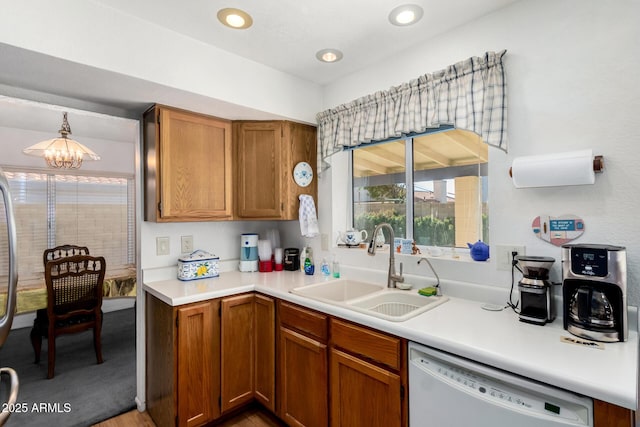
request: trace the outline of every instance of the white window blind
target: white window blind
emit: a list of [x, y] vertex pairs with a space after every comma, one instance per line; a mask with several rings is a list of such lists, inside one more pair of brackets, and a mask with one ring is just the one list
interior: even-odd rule
[[[42, 254], [45, 249], [65, 244], [70, 244], [88, 247], [92, 255], [105, 257], [107, 264], [107, 274], [132, 266], [135, 261], [135, 246], [134, 183], [132, 177], [112, 177], [56, 174], [44, 172], [30, 172], [8, 171], [6, 175], [10, 185], [15, 213], [18, 242], [19, 281], [21, 285], [41, 279], [43, 274]], [[1, 244], [0, 251], [7, 251], [6, 244]], [[1, 270], [7, 266], [0, 266], [0, 275], [7, 274]]]

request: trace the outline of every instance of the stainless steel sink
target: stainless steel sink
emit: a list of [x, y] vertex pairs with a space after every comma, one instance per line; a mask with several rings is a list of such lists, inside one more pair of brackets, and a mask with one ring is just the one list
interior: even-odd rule
[[291, 293], [328, 303], [369, 315], [392, 321], [399, 322], [407, 320], [417, 315], [425, 312], [447, 301], [447, 297], [440, 296], [426, 297], [419, 294], [415, 291], [409, 291], [389, 289], [377, 284], [344, 279], [340, 279], [291, 289]]

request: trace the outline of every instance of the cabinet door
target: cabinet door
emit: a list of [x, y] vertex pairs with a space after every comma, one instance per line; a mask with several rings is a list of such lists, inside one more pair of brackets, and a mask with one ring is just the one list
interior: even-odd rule
[[232, 212], [232, 176], [231, 125], [228, 121], [176, 110], [160, 108], [160, 167], [158, 179], [160, 186], [160, 220], [169, 221], [192, 221], [231, 218]]
[[[177, 310], [177, 337], [178, 342], [177, 359], [177, 376], [178, 426], [200, 426], [216, 417], [217, 406], [214, 402], [218, 395], [215, 391], [214, 382], [215, 375], [214, 358], [214, 319], [211, 302], [200, 303]], [[157, 372], [153, 375], [168, 375], [168, 373]]]
[[594, 427], [632, 427], [635, 425], [634, 420], [634, 411], [599, 400], [594, 400]]
[[254, 358], [254, 294], [246, 294], [222, 299], [221, 304], [221, 411], [225, 412], [252, 400], [254, 391], [254, 371], [255, 367]]
[[284, 210], [283, 197], [284, 189], [282, 181], [282, 122], [248, 122], [246, 123], [234, 123], [234, 136], [237, 153], [237, 216], [243, 218], [252, 218], [281, 219]]
[[402, 425], [401, 416], [401, 380], [398, 375], [364, 361], [353, 356], [332, 348], [331, 353], [330, 381], [331, 385], [331, 426], [351, 426], [390, 427]]
[[275, 304], [273, 299], [259, 294], [255, 294], [255, 322], [254, 326], [255, 330], [255, 368], [254, 372], [255, 376], [255, 398], [264, 406], [275, 413]]
[[323, 427], [328, 425], [328, 397], [327, 374], [327, 347], [319, 342], [281, 326], [280, 331], [279, 358], [280, 404], [280, 417], [291, 426], [314, 426]]
[[[286, 122], [284, 136], [285, 134], [285, 148], [283, 151], [287, 157], [286, 164], [289, 166], [284, 168], [283, 173], [283, 179], [287, 184], [287, 197], [284, 201], [285, 205], [285, 213], [283, 219], [291, 220], [298, 219], [299, 213], [299, 195], [304, 193], [313, 197], [317, 209], [318, 209], [317, 186], [318, 182], [317, 167], [317, 145], [316, 128], [308, 125], [290, 122]], [[293, 175], [293, 169], [300, 162], [308, 162], [314, 171], [314, 177], [310, 184], [305, 187], [298, 186], [295, 182]]]

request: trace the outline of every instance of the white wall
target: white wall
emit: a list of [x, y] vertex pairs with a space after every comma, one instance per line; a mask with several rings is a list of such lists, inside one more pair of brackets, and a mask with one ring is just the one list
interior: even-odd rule
[[[181, 255], [181, 236], [193, 236], [194, 249], [202, 249], [219, 257], [222, 269], [237, 269], [240, 255], [240, 235], [244, 233], [259, 233], [261, 238], [266, 238], [267, 229], [279, 229], [279, 223], [272, 221], [219, 221], [217, 222], [163, 223], [143, 222], [141, 226], [142, 237], [141, 248], [141, 266], [144, 271], [144, 280], [148, 281], [157, 278], [166, 279], [167, 269], [177, 267], [178, 259]], [[156, 237], [170, 237], [170, 254], [161, 256], [156, 255]], [[171, 274], [176, 274], [171, 270]]]
[[[594, 0], [524, 0], [414, 48], [363, 72], [354, 74], [326, 87], [324, 93], [324, 108], [331, 108], [359, 97], [437, 70], [471, 56], [482, 55], [485, 51], [507, 49], [505, 60], [508, 83], [508, 119], [509, 153], [490, 148], [489, 186], [490, 198], [490, 239], [492, 247], [497, 244], [525, 244], [527, 254], [551, 256], [556, 259], [552, 279], [560, 282], [560, 249], [535, 237], [531, 229], [531, 222], [536, 216], [574, 214], [585, 219], [586, 233], [576, 242], [617, 244], [627, 247], [629, 303], [640, 306], [640, 230], [635, 221], [640, 205], [637, 186], [640, 181], [640, 170], [637, 166], [640, 149], [637, 133], [640, 109], [640, 87], [636, 79], [640, 65], [640, 27], [636, 24], [640, 13], [640, 2], [633, 0], [606, 2]], [[568, 151], [590, 147], [605, 157], [605, 173], [597, 177], [595, 185], [538, 189], [515, 189], [506, 173], [515, 156]], [[332, 170], [320, 179], [319, 194], [320, 221], [322, 232], [331, 234], [346, 226], [347, 155], [334, 155]], [[474, 281], [494, 286], [509, 287], [510, 274], [496, 270], [495, 261], [461, 268], [456, 263], [437, 258], [436, 265], [442, 278]], [[386, 268], [382, 258], [374, 262], [363, 254], [342, 253], [343, 258], [355, 264]], [[315, 238], [314, 247], [319, 250], [320, 240]], [[412, 263], [405, 262], [405, 268], [415, 269]]]

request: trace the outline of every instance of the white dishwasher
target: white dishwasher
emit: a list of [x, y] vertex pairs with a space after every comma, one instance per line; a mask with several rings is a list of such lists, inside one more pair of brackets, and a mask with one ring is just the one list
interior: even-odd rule
[[415, 343], [409, 342], [409, 427], [546, 427], [569, 426], [593, 426], [593, 403], [592, 399], [540, 383]]

